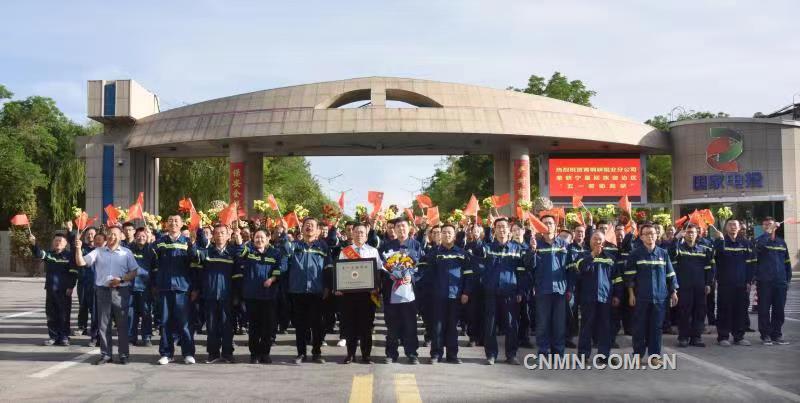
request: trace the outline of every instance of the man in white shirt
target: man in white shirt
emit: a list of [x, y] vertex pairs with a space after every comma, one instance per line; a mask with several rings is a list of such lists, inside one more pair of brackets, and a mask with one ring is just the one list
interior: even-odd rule
[[75, 258], [77, 267], [94, 266], [95, 272], [96, 313], [98, 317], [98, 335], [101, 352], [101, 357], [93, 364], [101, 365], [111, 362], [113, 346], [110, 322], [112, 313], [118, 326], [119, 358], [119, 363], [123, 365], [128, 363], [129, 348], [128, 335], [128, 307], [130, 295], [130, 282], [135, 278], [138, 266], [132, 252], [128, 249], [121, 246], [120, 242], [124, 239], [120, 227], [111, 227], [106, 232], [107, 242], [105, 246], [97, 248], [84, 256], [81, 249], [82, 243], [79, 238], [75, 242]]
[[[347, 346], [347, 355], [342, 364], [349, 364], [355, 359], [356, 349], [360, 341], [361, 347], [362, 363], [371, 363], [372, 333], [375, 307], [372, 300], [377, 300], [377, 289], [367, 292], [344, 293], [337, 291], [335, 296], [338, 296], [342, 315], [341, 323]], [[378, 268], [381, 264], [379, 251], [366, 243], [368, 230], [365, 224], [359, 223], [352, 227], [352, 238], [353, 244], [345, 247], [337, 258], [341, 260], [348, 259], [375, 259]], [[374, 275], [378, 275], [377, 270]]]

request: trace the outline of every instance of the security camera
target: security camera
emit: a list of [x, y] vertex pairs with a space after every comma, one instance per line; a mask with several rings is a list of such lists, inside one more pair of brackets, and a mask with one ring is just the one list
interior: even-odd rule
[[119, 159], [117, 162], [118, 167], [119, 166], [123, 166], [124, 165], [124, 161], [123, 159]]

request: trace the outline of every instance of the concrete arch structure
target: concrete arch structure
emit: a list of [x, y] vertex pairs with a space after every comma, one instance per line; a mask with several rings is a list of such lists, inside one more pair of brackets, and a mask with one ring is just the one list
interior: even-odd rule
[[[157, 111], [157, 97], [131, 80], [89, 81], [89, 117], [103, 123], [106, 128], [104, 135], [85, 139], [77, 151], [89, 161], [87, 173], [87, 210], [99, 212], [106, 202], [127, 205], [138, 191], [145, 191], [149, 201], [157, 206], [158, 157], [196, 157], [227, 156], [233, 164], [243, 163], [246, 182], [243, 201], [250, 208], [253, 200], [263, 197], [259, 159], [266, 155], [324, 156], [329, 155], [431, 155], [492, 154], [495, 158], [495, 192], [511, 192], [514, 199], [530, 197], [526, 192], [516, 192], [511, 180], [515, 169], [529, 169], [530, 153], [585, 153], [603, 151], [614, 153], [669, 153], [670, 145], [667, 136], [652, 127], [611, 113], [550, 98], [478, 86], [407, 78], [367, 77], [278, 88], [210, 100], [161, 112]], [[387, 100], [407, 102], [415, 108], [387, 108]], [[338, 108], [351, 102], [369, 100], [369, 105], [359, 108]], [[107, 181], [109, 176], [117, 184], [109, 194]], [[114, 169], [112, 177], [104, 171]]]

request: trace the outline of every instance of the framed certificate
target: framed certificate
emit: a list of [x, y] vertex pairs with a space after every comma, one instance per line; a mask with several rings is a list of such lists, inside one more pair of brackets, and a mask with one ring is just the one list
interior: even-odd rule
[[366, 258], [362, 259], [358, 259], [336, 260], [334, 264], [333, 278], [334, 290], [344, 293], [367, 292], [377, 288], [378, 286], [377, 263], [374, 258]]

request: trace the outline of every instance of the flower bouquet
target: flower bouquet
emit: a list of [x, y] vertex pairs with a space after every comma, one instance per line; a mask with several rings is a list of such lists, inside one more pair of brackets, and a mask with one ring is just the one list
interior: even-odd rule
[[296, 215], [299, 221], [300, 220], [301, 221], [309, 215], [309, 210], [305, 208], [301, 205], [297, 203], [294, 207], [293, 211]]
[[368, 217], [367, 209], [366, 206], [365, 206], [361, 204], [357, 204], [355, 208], [355, 213], [356, 221], [361, 222], [366, 222]]
[[413, 297], [413, 287], [402, 287], [404, 284], [404, 278], [407, 276], [413, 276], [417, 271], [415, 261], [407, 254], [403, 252], [396, 252], [389, 257], [384, 263], [383, 268], [389, 274], [393, 284], [392, 287], [392, 293], [397, 294], [403, 298], [410, 299]]

